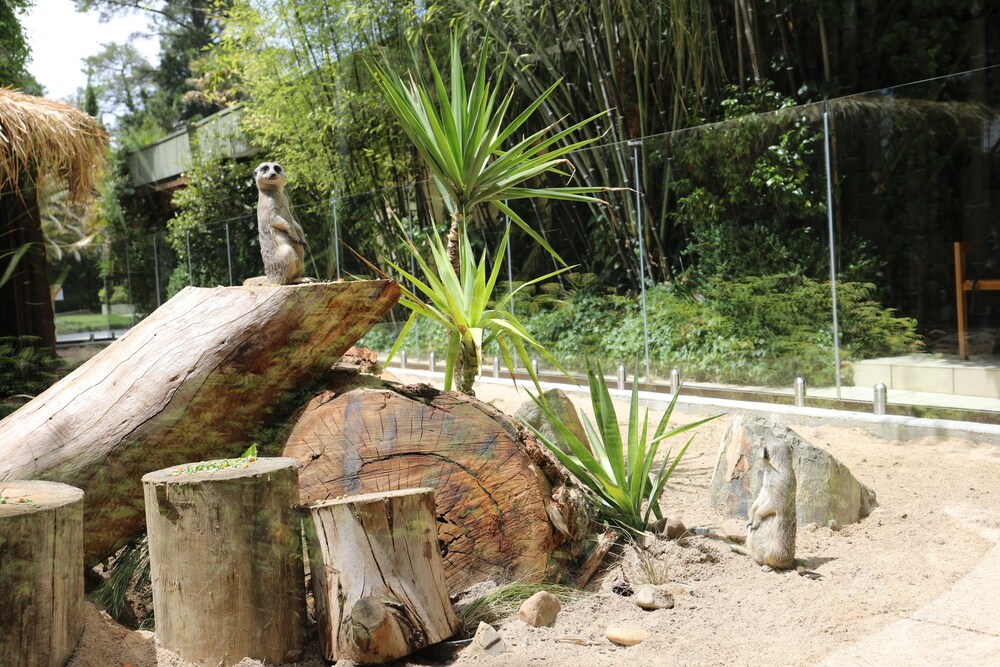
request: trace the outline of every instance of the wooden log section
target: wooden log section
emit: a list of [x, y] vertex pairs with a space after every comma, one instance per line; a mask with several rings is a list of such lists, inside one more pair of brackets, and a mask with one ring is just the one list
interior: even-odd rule
[[315, 381], [398, 300], [399, 286], [391, 281], [362, 281], [274, 287], [186, 288], [122, 337], [34, 400], [0, 422], [0, 480], [38, 478], [68, 483], [84, 489], [85, 559], [91, 564], [112, 553], [141, 529], [143, 516], [141, 476], [147, 472], [191, 461], [237, 456], [261, 428], [296, 410], [297, 391]]
[[448, 590], [453, 594], [485, 579], [535, 581], [559, 579], [586, 547], [591, 514], [578, 489], [543, 447], [496, 409], [473, 398], [434, 390], [430, 386], [400, 387], [361, 374], [333, 373], [327, 391], [313, 399], [299, 416], [285, 445], [284, 455], [298, 459], [304, 465], [300, 473], [301, 498], [304, 504], [351, 494], [376, 493], [425, 486], [435, 490], [436, 518]]
[[324, 657], [335, 661], [346, 659], [363, 664], [377, 664], [400, 658], [424, 647], [450, 637], [461, 625], [451, 605], [446, 587], [438, 544], [433, 489], [422, 488], [356, 496], [311, 504], [307, 530], [312, 578], [319, 634]]
[[305, 616], [304, 581], [298, 499], [298, 462], [287, 458], [262, 458], [233, 467], [188, 473], [174, 467], [150, 473], [143, 477], [156, 634], [160, 644], [201, 667], [236, 664], [246, 656], [272, 664], [295, 661], [300, 657]]
[[71, 656], [83, 631], [83, 491], [60, 483], [40, 481], [0, 482], [0, 665], [26, 667], [62, 667]]

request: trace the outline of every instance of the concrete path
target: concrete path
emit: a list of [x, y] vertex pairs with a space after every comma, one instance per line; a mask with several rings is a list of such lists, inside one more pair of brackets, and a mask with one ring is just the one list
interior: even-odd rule
[[829, 656], [818, 664], [823, 667], [835, 667], [859, 665], [887, 667], [892, 666], [978, 666], [1000, 665], [1000, 524], [995, 515], [984, 513], [974, 517], [956, 509], [948, 511], [956, 518], [966, 522], [996, 544], [979, 562], [976, 567], [941, 596], [904, 618], [889, 625], [881, 631]]

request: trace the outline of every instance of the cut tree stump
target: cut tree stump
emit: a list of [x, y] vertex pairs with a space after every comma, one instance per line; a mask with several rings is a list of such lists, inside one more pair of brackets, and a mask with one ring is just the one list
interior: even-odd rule
[[0, 665], [31, 667], [62, 667], [70, 658], [83, 631], [83, 491], [64, 484], [41, 481], [0, 482]]
[[385, 280], [270, 287], [186, 288], [118, 340], [32, 401], [0, 422], [0, 480], [35, 478], [64, 482], [84, 489], [85, 557], [89, 565], [113, 553], [141, 529], [143, 517], [141, 477], [146, 472], [190, 461], [239, 455], [262, 428], [282, 420], [300, 406], [301, 391], [315, 381], [399, 299], [399, 284]]
[[446, 587], [438, 544], [433, 489], [420, 488], [356, 496], [313, 504], [308, 507], [311, 516], [306, 529], [319, 634], [324, 658], [335, 661], [345, 659], [364, 664], [377, 664], [400, 658], [451, 636], [461, 624], [453, 610]]
[[283, 454], [301, 461], [300, 484], [303, 504], [354, 494], [375, 493], [418, 487], [435, 489], [436, 517], [448, 590], [453, 594], [486, 579], [509, 581], [570, 580], [573, 565], [583, 557], [591, 531], [591, 510], [575, 483], [542, 445], [498, 410], [472, 397], [438, 391], [426, 385], [403, 387], [357, 373], [339, 372], [330, 374], [327, 389], [308, 404], [292, 426]]
[[287, 458], [261, 458], [231, 467], [187, 473], [182, 466], [149, 473], [143, 477], [156, 634], [160, 643], [183, 658], [204, 667], [232, 665], [247, 657], [273, 664], [299, 660], [305, 618], [304, 587], [300, 519], [296, 509], [298, 498], [298, 462]]

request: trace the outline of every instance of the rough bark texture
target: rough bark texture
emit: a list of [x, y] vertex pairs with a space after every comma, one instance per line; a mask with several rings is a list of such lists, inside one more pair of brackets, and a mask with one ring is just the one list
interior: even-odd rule
[[350, 497], [311, 505], [307, 533], [319, 635], [325, 659], [337, 661], [347, 659], [357, 663], [376, 664], [396, 659], [451, 636], [460, 624], [453, 610], [446, 587], [438, 544], [433, 489], [416, 489]]
[[541, 445], [497, 410], [473, 398], [454, 393], [442, 393], [426, 385], [407, 387], [386, 383], [370, 376], [342, 372], [333, 374], [328, 390], [312, 400], [293, 425], [283, 453], [304, 464], [300, 476], [302, 501], [308, 503], [351, 494], [379, 492], [424, 486], [435, 489], [436, 517], [448, 589], [452, 594], [485, 579], [536, 581], [565, 577], [586, 546], [591, 517], [587, 503], [562, 468]]
[[62, 667], [72, 654], [83, 631], [83, 491], [67, 485], [40, 481], [0, 482], [0, 566], [0, 665], [15, 665], [27, 667]]
[[826, 451], [810, 444], [793, 431], [766, 419], [745, 414], [736, 414], [722, 439], [709, 491], [709, 505], [730, 515], [747, 518], [750, 504], [760, 491], [763, 474], [761, 450], [767, 443], [777, 441], [787, 443], [792, 453], [792, 467], [795, 479], [796, 522], [799, 527], [812, 523], [823, 526], [854, 523], [867, 516], [877, 504], [875, 491], [857, 480], [846, 466]]
[[143, 478], [156, 632], [160, 644], [201, 667], [236, 664], [246, 656], [274, 665], [299, 659], [305, 620], [304, 581], [299, 515], [296, 510], [298, 495], [298, 462], [285, 458], [265, 458], [228, 468], [181, 474], [176, 467], [150, 473]]
[[121, 338], [58, 383], [0, 423], [0, 480], [39, 478], [69, 483], [85, 490], [85, 559], [90, 564], [113, 552], [142, 528], [143, 516], [141, 477], [146, 472], [190, 461], [238, 455], [260, 429], [295, 410], [296, 392], [313, 383], [398, 300], [399, 286], [391, 281], [361, 281], [276, 287], [186, 288]]

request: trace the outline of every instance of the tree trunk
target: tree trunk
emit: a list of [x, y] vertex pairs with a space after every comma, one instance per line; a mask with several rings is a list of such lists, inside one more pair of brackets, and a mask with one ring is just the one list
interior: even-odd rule
[[362, 281], [274, 287], [186, 288], [121, 338], [35, 399], [0, 422], [0, 480], [42, 478], [70, 483], [84, 489], [85, 559], [91, 564], [110, 554], [136, 534], [143, 525], [141, 476], [146, 472], [191, 461], [238, 455], [263, 428], [282, 420], [300, 405], [301, 392], [313, 383], [398, 300], [399, 286], [391, 281]]
[[38, 338], [38, 345], [55, 353], [55, 336], [54, 319], [47, 268], [45, 244], [35, 186], [30, 176], [22, 174], [19, 181], [21, 191], [0, 193], [0, 277], [4, 273], [15, 252], [25, 245], [28, 249], [5, 284], [0, 284], [0, 336], [20, 337], [29, 336]]
[[356, 496], [313, 504], [309, 508], [311, 519], [307, 524], [311, 570], [319, 633], [324, 657], [335, 662], [344, 658], [363, 665], [388, 662], [450, 637], [460, 625], [448, 596], [438, 544], [433, 490], [428, 488], [414, 489]]
[[17, 665], [27, 667], [62, 667], [71, 656], [83, 631], [83, 491], [67, 485], [40, 481], [0, 482], [0, 594], [4, 600], [0, 604], [0, 665]]
[[300, 475], [302, 503], [338, 498], [343, 495], [379, 492], [425, 486], [435, 490], [437, 524], [448, 590], [453, 594], [486, 579], [534, 581], [565, 579], [583, 554], [590, 531], [591, 510], [573, 481], [543, 446], [496, 409], [474, 398], [455, 393], [442, 393], [426, 385], [404, 387], [359, 374], [340, 372], [332, 374], [327, 390], [312, 400], [293, 424], [283, 454], [298, 459], [303, 465]]
[[298, 462], [285, 458], [262, 458], [225, 468], [186, 472], [184, 467], [172, 467], [144, 475], [143, 481], [156, 633], [160, 644], [201, 667], [236, 664], [246, 656], [273, 664], [299, 660], [305, 619], [304, 586], [300, 522], [296, 508], [298, 496]]

